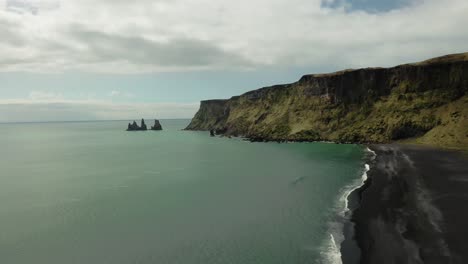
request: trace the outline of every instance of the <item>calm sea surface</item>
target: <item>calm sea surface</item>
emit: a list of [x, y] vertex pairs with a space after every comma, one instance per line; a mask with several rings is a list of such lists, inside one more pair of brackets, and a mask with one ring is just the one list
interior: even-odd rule
[[364, 150], [361, 146], [318, 143], [302, 144], [251, 143], [237, 139], [212, 138], [205, 132], [180, 131], [190, 120], [162, 120], [163, 132], [125, 132], [127, 122], [101, 122], [0, 124], [0, 264], [128, 264], [132, 263], [181, 264], [223, 264], [326, 263], [334, 248], [329, 243], [332, 222], [336, 221], [336, 212], [341, 210], [340, 197], [346, 189], [360, 179], [364, 164]]

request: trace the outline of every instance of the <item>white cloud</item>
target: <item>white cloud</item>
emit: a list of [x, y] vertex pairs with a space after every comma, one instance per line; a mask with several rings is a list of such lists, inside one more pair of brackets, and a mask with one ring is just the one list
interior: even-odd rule
[[123, 92], [116, 90], [114, 90], [109, 93], [110, 98], [111, 97], [116, 97], [131, 98], [135, 97], [135, 95], [131, 93], [127, 92]]
[[112, 97], [116, 96], [120, 96], [121, 94], [121, 92], [119, 91], [114, 91], [116, 90], [112, 91], [111, 90], [110, 96]]
[[29, 95], [29, 98], [34, 101], [52, 101], [63, 100], [63, 95], [58, 93], [43, 91], [31, 91]]
[[[75, 70], [93, 72], [131, 73], [200, 70], [209, 69], [250, 69], [265, 66], [332, 66], [338, 68], [368, 66], [385, 66], [449, 53], [466, 51], [468, 40], [468, 0], [432, 0], [418, 1], [404, 8], [384, 13], [351, 12], [344, 8], [324, 8], [321, 0], [240, 0], [236, 1], [218, 0], [143, 0], [139, 1], [109, 0], [79, 0], [57, 1], [8, 0], [0, 12], [0, 34], [2, 38], [0, 45], [0, 71], [58, 72]], [[8, 3], [23, 12], [11, 12]]]
[[86, 100], [82, 101], [74, 100], [57, 100], [53, 101], [47, 100], [42, 101], [26, 100], [4, 100], [0, 102], [0, 122], [32, 122], [39, 121], [102, 120], [126, 120], [144, 118], [150, 119], [157, 118], [163, 119], [172, 118], [191, 118], [198, 109], [200, 103], [135, 103], [131, 104], [121, 103], [116, 103], [105, 101], [98, 101]]
[[[138, 103], [116, 102], [109, 98], [109, 100], [100, 100], [90, 95], [81, 97], [87, 99], [73, 99], [65, 98], [62, 94], [48, 91], [31, 91], [28, 98], [24, 99], [0, 99], [0, 122], [70, 121], [89, 120], [126, 120], [144, 118], [152, 119], [155, 118], [167, 119], [174, 118], [189, 118], [193, 117], [199, 107], [199, 102], [193, 103], [174, 103], [170, 102], [162, 103]], [[115, 90], [108, 93], [110, 95], [127, 98], [133, 94], [128, 93]]]

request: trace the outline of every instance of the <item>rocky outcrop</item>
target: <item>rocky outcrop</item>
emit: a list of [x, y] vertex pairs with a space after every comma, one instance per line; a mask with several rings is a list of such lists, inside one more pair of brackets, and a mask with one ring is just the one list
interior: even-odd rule
[[151, 130], [157, 131], [161, 131], [162, 129], [162, 127], [159, 120], [156, 119], [154, 124], [151, 128]]
[[129, 123], [128, 126], [127, 131], [146, 131], [147, 129], [147, 127], [144, 121], [144, 119], [141, 120], [141, 124], [139, 127], [138, 125], [135, 120], [134, 122], [133, 120], [133, 123]]
[[315, 74], [303, 76], [299, 81], [295, 83], [262, 88], [227, 100], [214, 100], [202, 101], [199, 110], [186, 130], [215, 130], [225, 135], [244, 136], [257, 141], [317, 141], [322, 140], [340, 142], [382, 143], [396, 140], [411, 139], [421, 143], [458, 147], [463, 146], [468, 147], [468, 97], [466, 93], [468, 89], [468, 53], [445, 56], [418, 63], [406, 64], [391, 68], [369, 68], [343, 71], [327, 74]]
[[133, 123], [129, 123], [128, 126], [127, 131], [135, 131], [140, 130], [140, 128], [136, 122], [137, 121], [133, 121]]

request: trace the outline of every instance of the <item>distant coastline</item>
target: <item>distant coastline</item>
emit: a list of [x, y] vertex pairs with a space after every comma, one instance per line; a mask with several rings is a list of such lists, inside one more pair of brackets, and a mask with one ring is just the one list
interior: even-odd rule
[[[2, 124], [32, 124], [39, 123], [37, 124], [44, 123], [86, 123], [107, 122], [129, 122], [135, 120], [133, 119], [117, 119], [115, 120], [73, 120], [53, 121], [24, 121], [4, 122], [0, 122], [0, 126]], [[189, 117], [185, 118], [162, 118], [158, 120], [192, 120], [190, 119], [192, 118]], [[152, 118], [144, 118], [149, 120]]]

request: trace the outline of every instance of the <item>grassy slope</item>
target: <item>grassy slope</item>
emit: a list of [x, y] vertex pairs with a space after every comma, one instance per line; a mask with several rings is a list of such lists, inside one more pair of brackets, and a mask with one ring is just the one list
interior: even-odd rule
[[347, 142], [385, 142], [414, 137], [419, 138], [415, 142], [440, 146], [460, 148], [468, 148], [468, 96], [464, 96], [452, 102], [449, 97], [441, 91], [430, 91], [418, 93], [403, 93], [398, 89], [394, 89], [390, 95], [381, 98], [371, 105], [356, 105], [346, 106], [327, 103], [324, 99], [316, 98], [312, 99], [298, 96], [284, 96], [283, 100], [275, 100], [276, 104], [270, 104], [268, 99], [261, 100], [254, 104], [250, 102], [241, 100], [231, 111], [227, 123], [233, 134], [243, 134], [248, 130], [247, 137], [263, 137], [273, 140], [281, 139], [298, 140], [325, 140]]
[[429, 145], [445, 148], [468, 150], [468, 144], [467, 140], [468, 136], [468, 96], [465, 96], [460, 99], [452, 103], [442, 106], [435, 110], [435, 115], [441, 120], [440, 124], [422, 136], [402, 141], [402, 143], [413, 143]]
[[[299, 82], [292, 84], [262, 89], [225, 101], [219, 101], [202, 107], [195, 117], [189, 129], [219, 129], [230, 135], [239, 135], [266, 140], [286, 140], [309, 141], [324, 140], [342, 142], [365, 142], [380, 143], [405, 140], [411, 142], [460, 149], [468, 149], [468, 100], [466, 83], [468, 78], [466, 65], [445, 68], [445, 64], [455, 60], [459, 62], [468, 60], [468, 53], [443, 57], [385, 71], [385, 85], [391, 87], [382, 89], [375, 82], [365, 83], [368, 78], [382, 78], [373, 73], [377, 69], [366, 69], [361, 72], [345, 71], [337, 73], [312, 76], [323, 86], [336, 85], [336, 82], [322, 84], [320, 77], [329, 81], [338, 75], [340, 82], [353, 83], [354, 86], [344, 86], [331, 92], [337, 95], [347, 92], [343, 100], [336, 100], [334, 95], [329, 96], [328, 91], [310, 95], [310, 83]], [[433, 63], [444, 64], [435, 70], [441, 77], [436, 76], [425, 68]], [[325, 88], [319, 87], [320, 92]], [[363, 89], [367, 85], [369, 90]], [[433, 82], [438, 83], [432, 87]]]

